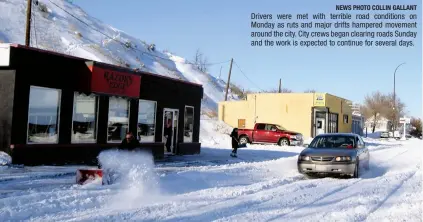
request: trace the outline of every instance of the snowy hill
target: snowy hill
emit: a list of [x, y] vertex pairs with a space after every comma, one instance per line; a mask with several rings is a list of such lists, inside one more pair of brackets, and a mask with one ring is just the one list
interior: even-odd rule
[[[204, 89], [204, 98], [202, 104], [202, 115], [217, 116], [217, 102], [224, 100], [225, 82], [217, 79], [210, 74], [201, 72], [191, 63], [185, 59], [165, 51], [161, 52], [158, 48], [141, 40], [137, 39], [90, 16], [79, 7], [69, 1], [59, 0], [40, 0], [33, 3], [32, 11], [33, 15], [31, 29], [31, 46], [93, 60], [127, 67], [196, 83], [202, 84]], [[16, 0], [0, 0], [0, 42], [24, 44], [25, 38], [26, 1]], [[230, 100], [237, 97], [229, 95]]]

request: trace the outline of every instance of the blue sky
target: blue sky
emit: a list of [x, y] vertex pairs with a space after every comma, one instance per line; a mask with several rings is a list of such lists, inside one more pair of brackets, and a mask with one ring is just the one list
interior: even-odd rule
[[[236, 66], [233, 67], [231, 80], [244, 87], [255, 90], [277, 88], [281, 77], [283, 86], [297, 92], [310, 89], [333, 94], [362, 103], [365, 95], [377, 90], [386, 93], [393, 91], [393, 72], [398, 65], [406, 61], [396, 72], [396, 93], [406, 104], [410, 115], [422, 116], [422, 86], [421, 1], [402, 0], [400, 4], [418, 4], [419, 36], [415, 40], [415, 47], [409, 48], [401, 47], [379, 48], [322, 48], [250, 47], [250, 17], [251, 13], [302, 13], [335, 12], [335, 4], [351, 4], [352, 1], [321, 1], [305, 0], [288, 1], [268, 0], [249, 2], [240, 0], [228, 1], [221, 0], [183, 1], [147, 0], [143, 1], [89, 0], [72, 0], [75, 4], [79, 5], [91, 15], [113, 26], [145, 41], [155, 43], [158, 48], [165, 49], [191, 60], [198, 48], [208, 57], [209, 62], [220, 62], [233, 58], [248, 78], [247, 80]], [[229, 63], [210, 67], [212, 75], [218, 76], [222, 69], [222, 77], [226, 80], [229, 67]], [[398, 4], [398, 1], [389, 0], [367, 1], [354, 1], [354, 4]]]

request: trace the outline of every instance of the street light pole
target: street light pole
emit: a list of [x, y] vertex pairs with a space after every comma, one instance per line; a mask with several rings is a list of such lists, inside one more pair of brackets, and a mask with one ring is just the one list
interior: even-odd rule
[[394, 124], [393, 122], [394, 126], [394, 132], [396, 129], [396, 111], [397, 113], [396, 106], [396, 93], [395, 89], [396, 79], [396, 72], [399, 67], [404, 64], [407, 64], [404, 62], [397, 66], [394, 72], [394, 81], [393, 98], [393, 102], [394, 116], [394, 120], [393, 118]]

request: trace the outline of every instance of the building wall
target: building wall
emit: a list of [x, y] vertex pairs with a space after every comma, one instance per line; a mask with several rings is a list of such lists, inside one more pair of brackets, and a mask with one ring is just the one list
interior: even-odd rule
[[353, 118], [352, 127], [352, 132], [362, 136], [363, 135], [364, 123], [364, 118], [363, 116], [353, 115], [352, 118]]
[[304, 137], [310, 137], [311, 127], [311, 116], [313, 101], [313, 93], [270, 93], [264, 94], [249, 94], [246, 101], [226, 102], [219, 103], [219, 119], [225, 122], [232, 127], [238, 127], [238, 119], [245, 119], [246, 123], [246, 128], [250, 129], [254, 127], [256, 117], [256, 122], [271, 123], [279, 124], [289, 130], [296, 131], [302, 133]]
[[[223, 121], [232, 127], [238, 127], [238, 119], [245, 119], [245, 124], [246, 128], [250, 129], [254, 127], [255, 122], [270, 123], [278, 124], [289, 130], [296, 131], [302, 134], [306, 138], [311, 137], [312, 126], [314, 127], [312, 114], [312, 107], [328, 107], [331, 113], [338, 113], [338, 132], [352, 132], [352, 112], [348, 100], [325, 93], [264, 93], [260, 94], [251, 94], [247, 95], [247, 100], [241, 101], [237, 101], [223, 102], [219, 103], [219, 120]], [[348, 123], [343, 123], [343, 114], [348, 115]]]
[[250, 128], [254, 123], [254, 113], [251, 113], [249, 109], [248, 108], [249, 105], [248, 101], [235, 101], [231, 102], [223, 102], [219, 103], [218, 110], [218, 118], [226, 123], [232, 127], [238, 127], [238, 119], [245, 119], [246, 121], [246, 128]]
[[[329, 109], [329, 112], [338, 114], [338, 132], [344, 133], [348, 133], [352, 132], [352, 111], [350, 105], [350, 101], [330, 94], [326, 94], [325, 103], [326, 101], [326, 107], [330, 108]], [[344, 123], [343, 117], [344, 115], [348, 115], [348, 123]]]
[[10, 153], [11, 138], [12, 132], [12, 124], [14, 101], [15, 79], [15, 70], [0, 70], [0, 92], [1, 96], [0, 103], [0, 150], [5, 152]]
[[[16, 74], [14, 79], [8, 78], [6, 83], [6, 75], [2, 75], [2, 80], [7, 84], [8, 88], [4, 87], [3, 97], [13, 101], [13, 117], [7, 117], [12, 123], [10, 141], [6, 140], [0, 141], [0, 145], [12, 143], [15, 147], [12, 151], [14, 163], [21, 163], [30, 162], [40, 164], [50, 161], [54, 162], [62, 160], [71, 162], [82, 159], [92, 160], [101, 150], [113, 147], [117, 144], [107, 143], [108, 115], [108, 106], [109, 96], [105, 94], [99, 94], [99, 109], [97, 115], [97, 143], [71, 143], [74, 96], [74, 92], [91, 93], [90, 82], [91, 73], [84, 59], [68, 57], [31, 49], [13, 47], [10, 52], [11, 58], [11, 65], [6, 69], [14, 69]], [[161, 134], [162, 130], [163, 108], [175, 108], [179, 109], [178, 141], [182, 144], [176, 153], [198, 153], [200, 149], [199, 136], [201, 100], [203, 96], [203, 87], [146, 73], [141, 73], [142, 78], [139, 98], [149, 100], [157, 101], [156, 120], [156, 143], [141, 143], [144, 148], [151, 149], [155, 156], [163, 156], [163, 146]], [[58, 132], [58, 144], [51, 144], [41, 143], [27, 144], [28, 114], [30, 95], [30, 89], [31, 85], [60, 89], [60, 106]], [[183, 143], [184, 105], [194, 106], [194, 126], [192, 143]], [[137, 115], [129, 115], [129, 129], [136, 133]], [[138, 113], [138, 98], [130, 99], [130, 113]], [[109, 68], [130, 73], [133, 71], [113, 66]], [[2, 112], [9, 114], [10, 110], [0, 110], [0, 117]], [[52, 64], [63, 68], [55, 69]]]
[[[376, 123], [375, 131], [389, 131], [391, 130], [392, 122], [386, 118], [378, 115]], [[364, 127], [368, 128], [368, 131], [372, 131], [374, 122], [374, 118], [373, 116], [365, 120], [365, 122]]]

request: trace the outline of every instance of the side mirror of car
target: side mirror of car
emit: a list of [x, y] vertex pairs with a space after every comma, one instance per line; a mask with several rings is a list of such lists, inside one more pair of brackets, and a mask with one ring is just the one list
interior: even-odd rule
[[309, 144], [303, 144], [303, 147], [308, 148]]

